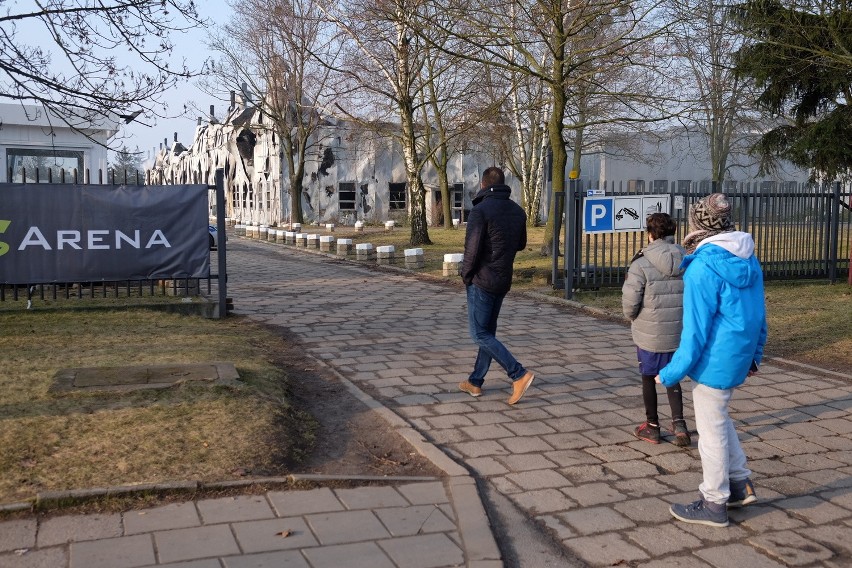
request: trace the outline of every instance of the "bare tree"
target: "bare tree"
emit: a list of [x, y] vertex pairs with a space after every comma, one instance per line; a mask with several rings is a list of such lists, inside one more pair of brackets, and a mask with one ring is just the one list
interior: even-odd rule
[[[579, 83], [590, 94], [606, 94], [623, 105], [617, 115], [605, 117], [607, 122], [647, 120], [642, 112], [650, 107], [647, 93], [642, 86], [623, 82], [610, 84], [597, 80], [589, 70], [616, 62], [621, 68], [635, 64], [651, 39], [657, 36], [660, 27], [652, 23], [659, 3], [655, 0], [536, 0], [532, 2], [508, 2], [500, 0], [449, 0], [447, 8], [458, 23], [446, 29], [465, 45], [464, 56], [540, 81], [547, 86], [550, 112], [547, 122], [548, 141], [552, 156], [551, 180], [553, 192], [564, 192], [567, 160], [566, 132], [592, 124], [596, 117], [579, 117], [579, 123], [568, 116], [569, 105]], [[556, 200], [551, 200], [543, 252], [550, 253], [551, 247], [552, 223], [556, 222], [553, 206]]]
[[[312, 0], [234, 0], [230, 6], [241, 16], [228, 24], [211, 41], [210, 45], [221, 57], [214, 76], [215, 80], [234, 88], [251, 91], [258, 98], [254, 103], [260, 115], [267, 117], [271, 125], [257, 120], [250, 125], [254, 130], [271, 128], [278, 137], [281, 178], [288, 177], [289, 182], [291, 221], [304, 223], [302, 204], [303, 182], [309, 149], [316, 143], [316, 135], [321, 124], [320, 110], [323, 104], [330, 71], [324, 62], [333, 63], [337, 55], [335, 39], [327, 33], [327, 25], [317, 4]], [[216, 90], [208, 81], [208, 90]]]
[[[326, 14], [348, 38], [349, 48], [342, 65], [336, 67], [341, 79], [341, 95], [348, 94], [338, 106], [348, 119], [391, 136], [401, 146], [407, 179], [408, 203], [411, 230], [410, 245], [430, 244], [426, 211], [425, 190], [421, 173], [426, 159], [420, 151], [423, 131], [419, 126], [417, 118], [426, 99], [418, 94], [424, 83], [421, 76], [425, 63], [424, 41], [416, 33], [415, 11], [420, 5], [420, 0], [350, 0], [339, 5], [328, 3], [324, 8]], [[387, 118], [399, 124], [388, 129]]]
[[731, 7], [736, 3], [730, 0], [668, 0], [667, 13], [671, 23], [670, 44], [673, 56], [681, 64], [672, 69], [671, 82], [682, 86], [687, 107], [681, 116], [689, 131], [701, 133], [706, 139], [709, 150], [712, 181], [722, 183], [726, 178], [733, 154], [745, 154], [745, 150], [754, 143], [759, 116], [754, 104], [756, 94], [751, 81], [734, 73], [733, 56], [743, 43], [732, 17]]
[[0, 16], [0, 99], [40, 107], [50, 121], [56, 120], [86, 135], [90, 126], [122, 120], [129, 122], [140, 116], [164, 116], [163, 95], [179, 81], [194, 74], [183, 62], [174, 68], [171, 61], [175, 46], [169, 35], [203, 24], [193, 0], [48, 0], [39, 2], [1, 2], [4, 11]]

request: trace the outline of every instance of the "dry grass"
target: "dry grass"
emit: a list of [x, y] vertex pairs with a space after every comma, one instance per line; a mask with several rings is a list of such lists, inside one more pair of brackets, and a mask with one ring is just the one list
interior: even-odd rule
[[[67, 311], [36, 311], [0, 314], [0, 358], [5, 364], [0, 383], [0, 503], [31, 498], [39, 491], [188, 479], [211, 481], [232, 478], [244, 472], [278, 473], [309, 443], [310, 431], [290, 425], [297, 420], [312, 422], [287, 404], [287, 379], [274, 359], [284, 348], [282, 340], [263, 330], [234, 319], [220, 321], [143, 311]], [[47, 391], [56, 370], [68, 367], [207, 362], [212, 361], [234, 361], [245, 388], [209, 387], [188, 383], [166, 389], [120, 393], [101, 391], [55, 395]]]

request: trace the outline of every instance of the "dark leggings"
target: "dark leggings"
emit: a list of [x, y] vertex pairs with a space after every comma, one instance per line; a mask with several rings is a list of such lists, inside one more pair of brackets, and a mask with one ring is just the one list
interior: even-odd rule
[[[657, 410], [657, 392], [655, 379], [655, 375], [642, 375], [642, 390], [647, 422], [654, 424], [659, 425], [659, 418]], [[683, 406], [682, 391], [679, 382], [675, 387], [666, 387], [666, 391], [671, 411], [672, 420], [683, 420]]]

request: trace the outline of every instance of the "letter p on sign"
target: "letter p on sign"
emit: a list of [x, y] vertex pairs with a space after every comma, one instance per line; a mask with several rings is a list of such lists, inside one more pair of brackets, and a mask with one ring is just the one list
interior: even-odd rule
[[603, 197], [599, 198], [589, 198], [584, 201], [583, 231], [587, 232], [611, 232], [613, 229], [613, 199], [610, 197]]

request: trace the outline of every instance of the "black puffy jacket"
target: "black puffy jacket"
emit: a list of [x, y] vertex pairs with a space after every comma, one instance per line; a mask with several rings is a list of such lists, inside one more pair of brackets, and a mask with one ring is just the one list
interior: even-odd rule
[[480, 190], [473, 198], [473, 207], [468, 218], [465, 241], [464, 258], [460, 272], [465, 285], [473, 284], [492, 294], [506, 294], [511, 288], [514, 258], [517, 252], [525, 248], [527, 239], [526, 224], [526, 216], [522, 208], [510, 199], [511, 188], [505, 185], [496, 185]]

